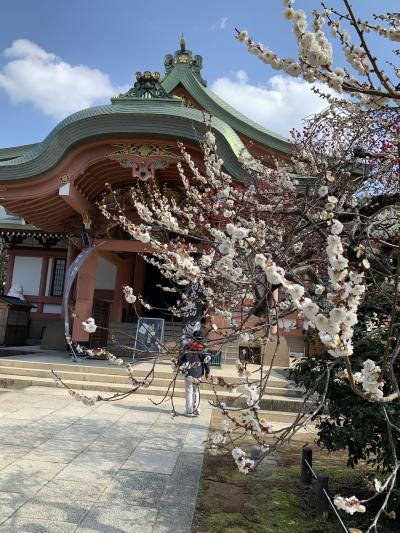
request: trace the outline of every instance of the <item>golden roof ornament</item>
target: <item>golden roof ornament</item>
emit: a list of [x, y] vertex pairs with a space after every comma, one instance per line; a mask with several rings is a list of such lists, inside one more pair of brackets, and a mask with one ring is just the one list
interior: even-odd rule
[[183, 34], [183, 32], [180, 40], [180, 48], [181, 52], [185, 52], [186, 51], [185, 44], [185, 40]]
[[170, 54], [167, 54], [164, 59], [165, 72], [165, 76], [168, 76], [174, 69], [176, 65], [187, 65], [191, 70], [201, 84], [205, 86], [208, 84], [201, 76], [200, 72], [203, 66], [203, 60], [202, 56], [198, 55], [193, 56], [192, 51], [186, 49], [186, 42], [184, 37], [182, 33], [179, 43], [180, 47], [179, 50], [176, 50], [174, 55]]
[[154, 177], [156, 171], [164, 169], [174, 162], [176, 162], [181, 158], [175, 146], [140, 143], [141, 144], [120, 144], [114, 145], [114, 150], [104, 155], [109, 159], [117, 161], [124, 168], [130, 168], [132, 173], [132, 177], [145, 181]]
[[160, 83], [160, 73], [156, 71], [152, 73], [148, 70], [143, 73], [139, 71], [135, 74], [136, 81], [133, 87], [125, 93], [112, 98], [112, 102], [128, 100], [147, 99], [172, 99], [166, 92]]

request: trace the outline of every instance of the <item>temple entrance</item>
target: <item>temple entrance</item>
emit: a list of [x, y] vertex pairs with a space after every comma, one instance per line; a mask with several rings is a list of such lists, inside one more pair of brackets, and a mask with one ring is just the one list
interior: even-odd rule
[[154, 308], [149, 310], [143, 307], [142, 316], [158, 318], [162, 318], [169, 322], [173, 318], [174, 321], [181, 321], [181, 319], [176, 317], [172, 317], [170, 313], [166, 309], [172, 306], [176, 303], [177, 297], [176, 293], [172, 292], [167, 292], [161, 289], [160, 286], [173, 287], [169, 280], [164, 277], [157, 267], [153, 266], [152, 264], [146, 263], [146, 269], [144, 293], [144, 300]]

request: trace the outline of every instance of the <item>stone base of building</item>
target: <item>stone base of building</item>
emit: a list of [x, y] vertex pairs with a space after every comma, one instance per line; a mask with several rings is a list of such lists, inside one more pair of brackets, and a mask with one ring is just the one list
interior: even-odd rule
[[67, 350], [67, 343], [65, 338], [64, 327], [64, 321], [60, 319], [56, 320], [47, 321], [47, 327], [45, 328], [43, 336], [41, 340], [41, 349], [54, 350]]
[[279, 336], [279, 344], [278, 342], [278, 338], [275, 334], [271, 337], [273, 338], [272, 342], [267, 343], [265, 348], [264, 357], [264, 365], [268, 367], [273, 359], [273, 367], [290, 367], [289, 353], [289, 349], [288, 344], [285, 337], [282, 335]]

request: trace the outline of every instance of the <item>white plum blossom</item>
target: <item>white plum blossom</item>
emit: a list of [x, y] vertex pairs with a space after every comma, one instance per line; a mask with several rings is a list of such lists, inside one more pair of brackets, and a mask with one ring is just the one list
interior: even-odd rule
[[239, 472], [246, 474], [252, 469], [254, 468], [254, 461], [249, 459], [246, 457], [246, 453], [238, 447], [237, 447], [232, 450], [232, 456], [238, 468]]
[[315, 287], [315, 294], [320, 295], [324, 294], [325, 290], [325, 287], [321, 285], [317, 284]]
[[[246, 396], [247, 400], [247, 404], [252, 406], [258, 408], [257, 401], [258, 403], [259, 395], [259, 389], [254, 385], [244, 384], [239, 387], [239, 388], [242, 393]], [[240, 360], [239, 363], [241, 364]]]
[[96, 404], [97, 398], [95, 395], [85, 395], [82, 400], [82, 401], [84, 405], [88, 405], [92, 406]]
[[330, 314], [330, 319], [335, 322], [343, 322], [346, 316], [346, 309], [342, 307], [338, 308], [334, 308], [330, 311], [329, 316]]
[[300, 308], [303, 313], [309, 320], [313, 320], [315, 318], [319, 311], [319, 306], [309, 298], [305, 298], [303, 303], [301, 304]]
[[80, 401], [86, 405], [91, 406], [95, 405], [97, 401], [98, 397], [94, 395], [86, 395], [80, 392], [69, 389], [68, 392], [72, 398], [73, 398], [77, 401]]
[[283, 269], [282, 269], [273, 263], [268, 266], [266, 266], [264, 270], [268, 281], [272, 284], [277, 285], [284, 283], [285, 281], [283, 274]]
[[90, 317], [87, 320], [82, 322], [82, 325], [85, 332], [89, 333], [93, 333], [97, 330], [97, 326], [95, 323], [95, 322], [94, 318]]
[[229, 255], [232, 253], [233, 249], [231, 241], [227, 240], [226, 240], [220, 244], [218, 248], [221, 254], [224, 255]]
[[261, 268], [265, 268], [267, 259], [266, 258], [263, 254], [257, 254], [255, 257], [255, 264], [256, 266], [260, 266]]
[[313, 322], [315, 326], [319, 331], [326, 332], [329, 326], [329, 322], [327, 317], [324, 315], [320, 313], [313, 319]]
[[374, 480], [374, 487], [376, 492], [379, 493], [383, 492], [384, 488], [382, 483], [376, 478]]
[[123, 287], [123, 291], [125, 299], [127, 302], [132, 304], [136, 302], [136, 297], [133, 292], [133, 288], [127, 285], [126, 285], [124, 286]]
[[293, 299], [294, 300], [298, 300], [303, 297], [305, 291], [303, 286], [296, 284], [291, 284], [293, 285], [289, 285], [286, 287], [286, 291]]
[[200, 260], [203, 267], [207, 267], [211, 266], [214, 258], [215, 252], [216, 251], [213, 251], [209, 254], [203, 254]]
[[340, 237], [339, 237], [335, 235], [328, 235], [327, 240], [328, 245], [327, 246], [326, 250], [329, 258], [332, 255], [339, 255], [343, 253], [343, 248], [342, 243]]
[[319, 187], [318, 192], [319, 196], [322, 197], [326, 196], [328, 194], [329, 190], [327, 186], [325, 185], [323, 185]]
[[[346, 6], [345, 13], [340, 13], [322, 4], [323, 8], [321, 12], [314, 10], [312, 13], [313, 21], [311, 29], [305, 11], [293, 8], [293, 2], [284, 1], [284, 17], [292, 24], [297, 46], [297, 60], [293, 58], [281, 58], [272, 50], [261, 43], [254, 42], [246, 31], [238, 31], [237, 36], [239, 41], [245, 43], [249, 51], [274, 70], [281, 70], [293, 77], [302, 77], [304, 81], [313, 84], [317, 81], [336, 93], [335, 95], [345, 92], [350, 94], [353, 101], [348, 103], [349, 107], [354, 106], [375, 108], [385, 106], [391, 98], [395, 99], [398, 93], [390, 88], [396, 86], [396, 82], [380, 70], [366, 41], [360, 39], [360, 45], [351, 42], [353, 38], [342, 22], [347, 21], [350, 26], [355, 26], [358, 34], [376, 32], [379, 36], [392, 41], [400, 41], [400, 31], [398, 13], [387, 13], [381, 16], [373, 15], [378, 19], [386, 20], [389, 24], [386, 28], [379, 24], [365, 22], [360, 19], [356, 20], [351, 6]], [[347, 68], [333, 66], [333, 48], [324, 31], [324, 25], [328, 21], [332, 36], [340, 41]], [[358, 76], [368, 77], [368, 81], [361, 84]], [[350, 72], [352, 68], [359, 75], [355, 78]], [[399, 76], [399, 69], [394, 68], [394, 76]], [[332, 174], [327, 172], [326, 178], [329, 182]]]
[[336, 235], [339, 235], [343, 230], [343, 225], [339, 220], [335, 219], [332, 222], [331, 228], [331, 232]]
[[370, 263], [368, 259], [366, 258], [365, 257], [362, 261], [362, 265], [363, 265], [365, 269], [369, 269], [370, 267]]
[[337, 508], [346, 512], [352, 515], [357, 512], [364, 513], [366, 510], [365, 506], [354, 496], [348, 498], [337, 495], [334, 499], [334, 503]]
[[344, 324], [351, 326], [355, 325], [358, 321], [356, 313], [352, 311], [347, 311], [343, 320]]
[[346, 269], [348, 265], [348, 259], [343, 256], [339, 255], [337, 256], [333, 256], [328, 258], [333, 269], [337, 271], [342, 271]]
[[109, 354], [107, 358], [109, 363], [114, 365], [119, 366], [123, 365], [124, 362], [122, 358], [119, 358], [111, 354]]
[[374, 361], [369, 359], [364, 361], [363, 366], [358, 379], [362, 385], [363, 390], [378, 399], [383, 398], [383, 393], [382, 389], [384, 385], [384, 382], [381, 376], [381, 371], [380, 367], [376, 365]]

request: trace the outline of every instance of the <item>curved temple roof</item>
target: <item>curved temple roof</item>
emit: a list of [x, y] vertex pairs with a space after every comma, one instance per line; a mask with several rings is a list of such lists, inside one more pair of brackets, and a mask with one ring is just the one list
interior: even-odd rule
[[219, 147], [227, 169], [234, 177], [245, 179], [244, 173], [237, 161], [240, 151], [245, 148], [239, 135], [243, 135], [265, 146], [285, 154], [289, 148], [289, 142], [282, 137], [267, 130], [244, 116], [227, 104], [206, 87], [207, 83], [201, 78], [202, 57], [186, 49], [185, 42], [181, 38], [180, 49], [173, 55], [167, 55], [164, 60], [165, 74], [161, 81], [158, 73], [137, 73], [135, 85], [126, 93], [112, 98], [111, 104], [89, 108], [73, 114], [60, 122], [48, 136], [41, 143], [10, 148], [0, 149], [0, 181], [28, 180], [54, 167], [75, 144], [88, 140], [109, 137], [121, 134], [138, 134], [163, 136], [184, 139], [196, 140], [204, 130], [204, 116], [202, 111], [185, 106], [183, 100], [170, 95], [178, 86], [182, 86], [196, 103], [213, 117], [211, 124], [217, 135]]

